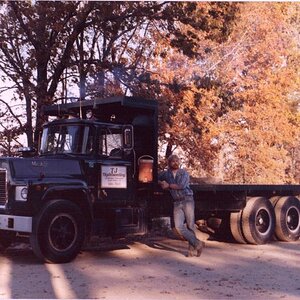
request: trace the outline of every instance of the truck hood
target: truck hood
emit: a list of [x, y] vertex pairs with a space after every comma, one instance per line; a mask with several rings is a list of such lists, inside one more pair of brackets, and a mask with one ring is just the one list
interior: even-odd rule
[[68, 177], [79, 177], [82, 173], [82, 171], [79, 160], [67, 159], [61, 159], [33, 158], [9, 158], [9, 164], [11, 169], [11, 173], [12, 177], [23, 179], [24, 178], [30, 179], [31, 178]]

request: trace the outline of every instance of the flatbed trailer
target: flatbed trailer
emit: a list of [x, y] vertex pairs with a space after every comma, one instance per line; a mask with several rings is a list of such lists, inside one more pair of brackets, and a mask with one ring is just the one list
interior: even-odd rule
[[278, 184], [191, 184], [195, 197], [195, 209], [196, 219], [208, 219], [213, 216], [217, 218], [225, 219], [229, 223], [231, 232], [235, 240], [240, 243], [262, 244], [270, 241], [274, 236], [278, 239], [284, 241], [294, 241], [299, 239], [300, 231], [300, 204], [299, 200], [300, 190], [300, 185], [285, 184], [285, 185]]

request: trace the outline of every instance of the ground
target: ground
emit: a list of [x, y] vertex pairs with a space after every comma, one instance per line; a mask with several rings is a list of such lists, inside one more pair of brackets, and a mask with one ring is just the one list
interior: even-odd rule
[[207, 239], [209, 235], [199, 232], [199, 237], [207, 242], [201, 257], [186, 257], [187, 243], [183, 241], [164, 236], [153, 236], [114, 241], [108, 240], [98, 241], [92, 244], [73, 261], [67, 264], [41, 264], [34, 255], [29, 246], [21, 244], [0, 251], [0, 299], [143, 299], [243, 299], [300, 299], [300, 241], [289, 243], [275, 241], [265, 245], [244, 245]]

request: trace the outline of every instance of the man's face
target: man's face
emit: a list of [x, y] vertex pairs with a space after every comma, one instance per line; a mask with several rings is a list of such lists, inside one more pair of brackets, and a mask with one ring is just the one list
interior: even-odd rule
[[180, 163], [179, 159], [175, 157], [173, 158], [169, 161], [169, 165], [170, 169], [175, 170], [179, 169]]

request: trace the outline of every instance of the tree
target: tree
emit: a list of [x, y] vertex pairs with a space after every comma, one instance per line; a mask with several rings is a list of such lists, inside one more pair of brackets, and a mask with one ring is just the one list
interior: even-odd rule
[[[226, 178], [240, 182], [260, 182], [264, 183], [293, 182], [294, 174], [290, 173], [291, 159], [291, 151], [295, 146], [295, 137], [299, 136], [299, 127], [296, 121], [296, 117], [291, 110], [289, 104], [289, 98], [292, 92], [299, 87], [298, 74], [299, 70], [295, 66], [295, 61], [299, 61], [299, 51], [292, 28], [288, 21], [288, 17], [285, 13], [285, 4], [278, 4], [254, 6], [251, 2], [241, 7], [242, 19], [236, 32], [242, 38], [235, 47], [230, 47], [229, 63], [225, 64], [223, 59], [219, 72], [224, 82], [223, 87], [230, 87], [230, 93], [234, 92], [234, 98], [240, 109], [232, 107], [220, 122], [224, 125], [223, 129], [227, 134], [227, 138], [236, 148], [234, 152], [235, 167], [231, 168], [231, 176]], [[227, 146], [225, 141], [223, 148]]]
[[288, 15], [286, 8], [291, 6], [279, 3], [265, 4], [241, 3], [239, 7], [239, 18], [236, 14], [235, 24], [232, 28], [227, 40], [221, 42], [210, 40], [198, 33], [198, 38], [202, 40], [202, 46], [199, 50], [200, 59], [191, 57], [189, 61], [178, 53], [159, 62], [155, 79], [169, 82], [169, 87], [163, 96], [170, 101], [167, 106], [163, 101], [164, 112], [162, 121], [166, 124], [165, 130], [169, 133], [167, 142], [181, 147], [186, 153], [188, 158], [187, 164], [194, 167], [193, 173], [199, 176], [205, 169], [207, 175], [220, 176], [224, 181], [245, 182], [293, 182], [294, 175], [291, 171], [291, 152], [296, 146], [295, 140], [299, 134], [299, 126], [297, 122], [297, 116], [288, 104], [291, 96], [299, 87], [298, 73], [299, 47], [297, 43], [297, 36], [289, 21], [291, 10]]
[[[46, 119], [42, 116], [42, 106], [50, 104], [56, 92], [62, 76], [63, 72], [68, 65], [70, 55], [77, 37], [85, 28], [87, 18], [93, 7], [93, 3], [88, 3], [82, 6], [79, 2], [58, 3], [61, 5], [54, 5], [48, 2], [41, 3], [37, 2], [34, 6], [27, 2], [16, 2], [12, 1], [2, 5], [2, 11], [0, 20], [1, 24], [1, 33], [0, 50], [2, 54], [0, 65], [1, 70], [6, 77], [15, 84], [14, 98], [22, 101], [24, 100], [26, 104], [26, 123], [20, 127], [25, 131], [27, 138], [28, 146], [32, 146], [37, 143], [39, 131]], [[33, 138], [33, 109], [34, 109], [36, 122], [35, 131], [35, 135]], [[22, 121], [18, 119], [18, 123], [22, 123]]]
[[[110, 93], [126, 93], [127, 88], [134, 94], [137, 90], [132, 86], [137, 85], [137, 79], [142, 78], [144, 73], [143, 66], [147, 56], [151, 55], [150, 41], [147, 37], [147, 31], [151, 24], [166, 23], [170, 31], [178, 32], [172, 25], [185, 10], [192, 12], [195, 8], [194, 4], [184, 4], [157, 2], [54, 2], [38, 1], [33, 4], [26, 2], [15, 2], [1, 3], [2, 9], [0, 14], [1, 30], [0, 50], [2, 54], [0, 64], [0, 69], [8, 80], [14, 83], [14, 94], [13, 99], [25, 101], [26, 109], [26, 120], [16, 120], [22, 125], [21, 129], [26, 133], [29, 146], [36, 145], [42, 124], [47, 120], [42, 114], [42, 108], [66, 96], [66, 88], [71, 83], [75, 84], [79, 83], [81, 99], [87, 96], [104, 96]], [[181, 35], [181, 41], [185, 35]], [[32, 120], [36, 122], [35, 127]]]
[[[295, 175], [294, 169], [299, 128], [298, 100], [299, 75], [299, 3], [269, 3], [159, 2], [37, 2], [33, 5], [27, 2], [1, 3], [0, 68], [3, 74], [2, 80], [9, 79], [4, 89], [0, 90], [5, 112], [11, 115], [21, 132], [26, 132], [29, 146], [36, 144], [39, 131], [46, 118], [41, 115], [42, 107], [72, 97], [83, 99], [116, 95], [133, 95], [159, 99], [160, 140], [166, 145], [167, 155], [175, 149], [185, 150], [187, 158], [186, 164], [194, 169], [193, 174], [218, 176], [227, 181], [242, 182], [279, 182], [292, 182]], [[27, 113], [25, 120], [9, 106], [3, 94], [7, 90], [14, 90], [12, 101], [22, 101]]]
[[8, 114], [5, 110], [1, 117], [2, 118], [2, 122], [0, 124], [0, 139], [1, 155], [8, 156], [10, 156], [22, 146], [20, 142], [19, 141], [19, 137], [22, 132], [22, 131], [19, 127], [14, 125], [12, 120], [9, 120], [6, 115]]

